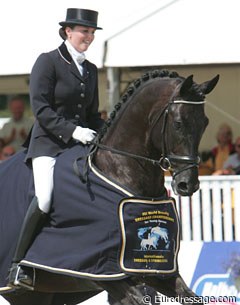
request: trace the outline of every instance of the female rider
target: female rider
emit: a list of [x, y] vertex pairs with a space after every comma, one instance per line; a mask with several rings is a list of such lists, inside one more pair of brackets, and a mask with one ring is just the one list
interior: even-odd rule
[[41, 54], [34, 65], [30, 77], [30, 97], [32, 110], [36, 119], [29, 138], [26, 160], [32, 163], [35, 191], [35, 196], [30, 204], [21, 229], [9, 276], [9, 286], [16, 286], [33, 287], [32, 276], [18, 265], [23, 258], [38, 232], [41, 228], [44, 220], [51, 207], [51, 199], [53, 191], [53, 175], [56, 158], [63, 152], [79, 142], [86, 144], [94, 138], [96, 131], [102, 126], [103, 122], [98, 111], [99, 104], [98, 95], [98, 79], [96, 66], [85, 59], [85, 52], [92, 43], [96, 29], [102, 29], [97, 26], [98, 12], [84, 9], [71, 8], [67, 10], [66, 20], [59, 23], [61, 27], [59, 33], [64, 40], [60, 47], [50, 52]]

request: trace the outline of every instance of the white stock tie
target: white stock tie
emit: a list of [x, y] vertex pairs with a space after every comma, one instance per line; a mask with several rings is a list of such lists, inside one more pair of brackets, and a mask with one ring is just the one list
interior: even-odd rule
[[83, 53], [79, 53], [76, 57], [76, 59], [79, 65], [80, 64], [81, 65], [85, 60], [85, 54]]

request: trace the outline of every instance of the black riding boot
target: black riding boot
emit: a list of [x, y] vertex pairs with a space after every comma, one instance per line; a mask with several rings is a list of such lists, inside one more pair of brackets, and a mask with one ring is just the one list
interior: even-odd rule
[[28, 209], [22, 225], [15, 252], [12, 262], [12, 264], [9, 275], [9, 285], [14, 287], [18, 286], [22, 286], [27, 288], [32, 289], [33, 283], [33, 278], [30, 274], [26, 274], [26, 272], [18, 265], [20, 261], [24, 258], [26, 253], [36, 236], [39, 232], [42, 227], [47, 215], [39, 209], [38, 205], [38, 201], [37, 197], [34, 197]]

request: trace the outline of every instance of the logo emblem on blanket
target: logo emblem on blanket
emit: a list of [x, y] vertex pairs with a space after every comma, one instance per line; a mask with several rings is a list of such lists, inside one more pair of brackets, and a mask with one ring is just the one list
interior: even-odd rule
[[121, 201], [119, 208], [120, 225], [122, 234], [122, 244], [120, 258], [120, 266], [125, 273], [157, 273], [162, 275], [175, 273], [177, 270], [177, 256], [179, 248], [179, 223], [174, 199], [168, 198], [165, 200], [143, 200], [135, 198], [129, 198]]

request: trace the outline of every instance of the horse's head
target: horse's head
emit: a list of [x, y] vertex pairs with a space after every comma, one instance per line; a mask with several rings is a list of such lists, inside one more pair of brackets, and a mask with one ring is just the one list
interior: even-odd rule
[[140, 196], [151, 197], [159, 197], [165, 193], [163, 171], [159, 169], [159, 164], [162, 169], [170, 169], [173, 177], [172, 185], [175, 193], [182, 195], [191, 195], [199, 188], [198, 173], [198, 148], [200, 140], [208, 122], [204, 112], [205, 95], [211, 92], [217, 83], [218, 75], [211, 80], [198, 85], [194, 82], [192, 75], [187, 78], [179, 77], [177, 73], [164, 70], [156, 70], [145, 74], [131, 85], [122, 97], [121, 102], [115, 105], [115, 110], [111, 114], [109, 119], [99, 135], [96, 146], [99, 148], [96, 153], [93, 161], [103, 173]]
[[[198, 171], [199, 158], [198, 153], [198, 147], [204, 131], [208, 123], [208, 119], [204, 112], [205, 95], [211, 92], [218, 83], [219, 75], [209, 81], [203, 83], [199, 85], [194, 82], [192, 75], [181, 81], [174, 91], [168, 102], [155, 118], [154, 126], [151, 137], [153, 144], [162, 152], [161, 163], [162, 168], [170, 171], [173, 178], [172, 183], [172, 187], [175, 193], [184, 196], [190, 196], [199, 188]], [[159, 141], [159, 128], [161, 128], [161, 144]]]

